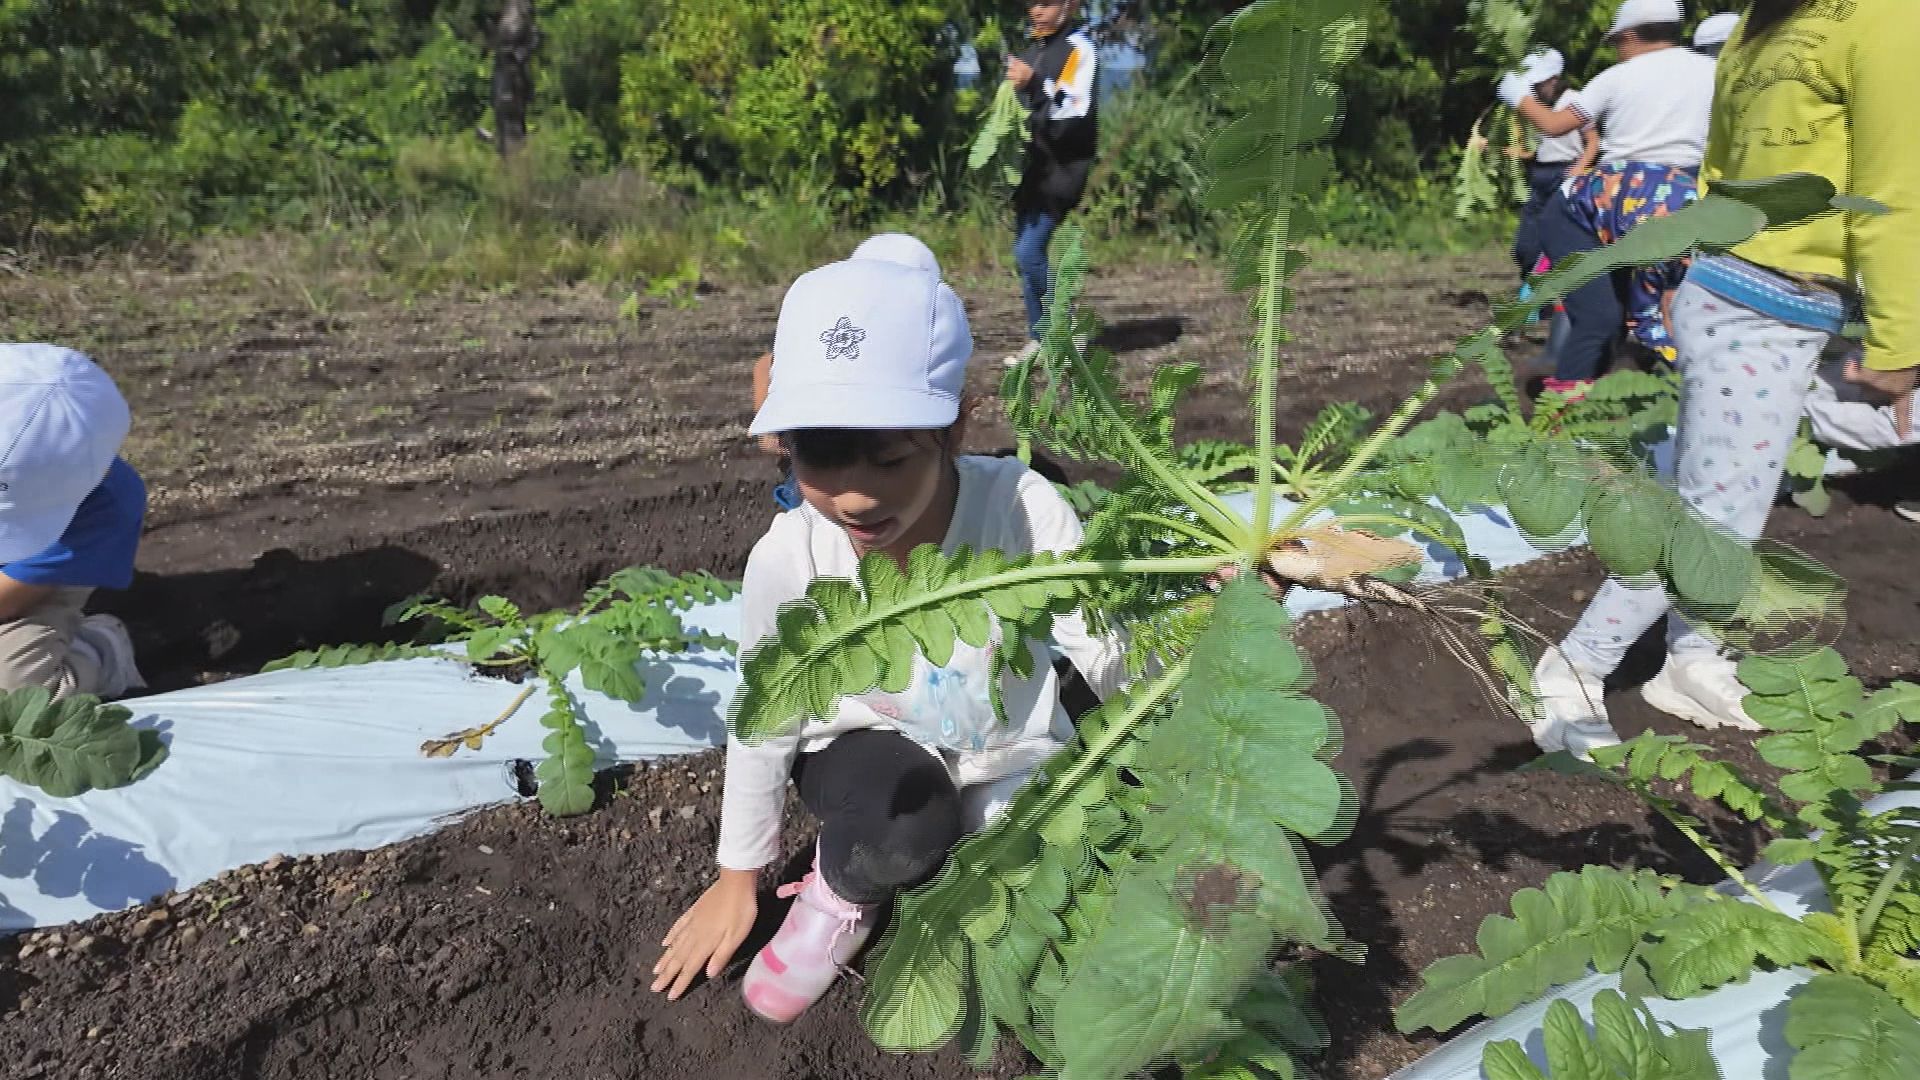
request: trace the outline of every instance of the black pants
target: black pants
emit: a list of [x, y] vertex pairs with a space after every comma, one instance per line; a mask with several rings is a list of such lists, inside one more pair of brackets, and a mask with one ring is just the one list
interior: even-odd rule
[[[1626, 303], [1625, 296], [1630, 270], [1600, 276], [1568, 294], [1562, 302], [1570, 324], [1566, 340], [1556, 355], [1557, 378], [1570, 381], [1595, 379], [1609, 360], [1614, 342], [1620, 335], [1625, 321]], [[1573, 254], [1600, 248], [1600, 240], [1574, 216], [1563, 194], [1556, 192], [1540, 217], [1545, 252], [1556, 266]]]
[[942, 763], [907, 737], [888, 730], [866, 729], [841, 734], [824, 750], [799, 756], [793, 775], [803, 802], [820, 821], [820, 871], [833, 892], [850, 903], [880, 903], [900, 891], [922, 884], [936, 873], [964, 832], [960, 797]]
[[1542, 215], [1563, 181], [1570, 166], [1566, 163], [1543, 164], [1532, 161], [1525, 166], [1529, 197], [1521, 209], [1513, 247], [1513, 254], [1523, 279], [1530, 275], [1545, 249], [1541, 221]]

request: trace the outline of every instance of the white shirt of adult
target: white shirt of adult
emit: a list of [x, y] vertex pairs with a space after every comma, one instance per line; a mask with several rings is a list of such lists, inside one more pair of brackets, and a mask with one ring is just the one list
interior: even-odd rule
[[[717, 861], [723, 869], [761, 869], [778, 858], [785, 791], [797, 753], [823, 750], [839, 733], [866, 728], [901, 729], [889, 714], [936, 697], [944, 706], [955, 703], [952, 693], [927, 694], [929, 671], [923, 659], [907, 692], [897, 695], [874, 693], [842, 697], [830, 719], [808, 722], [799, 733], [750, 746], [728, 739]], [[1048, 481], [1015, 458], [964, 456], [955, 460], [960, 485], [943, 551], [996, 549], [1014, 557], [1042, 551], [1064, 553], [1080, 546], [1083, 528], [1071, 508]], [[741, 643], [748, 649], [773, 632], [780, 607], [802, 596], [815, 577], [853, 578], [859, 561], [845, 531], [807, 504], [779, 516], [751, 552], [743, 581]], [[976, 749], [930, 749], [929, 753], [945, 764], [957, 788], [967, 788], [1025, 774], [1062, 748], [1072, 734], [1072, 723], [1059, 701], [1058, 681], [1046, 643], [1029, 641], [1034, 676], [1002, 675], [1001, 691], [1007, 723]], [[1054, 618], [1052, 639], [1103, 700], [1126, 681], [1123, 643], [1091, 636], [1078, 611]], [[956, 642], [954, 656], [942, 670], [945, 684], [977, 685], [990, 661], [990, 650]], [[986, 707], [982, 694], [963, 696], [960, 707]]]
[[1716, 61], [1684, 47], [1669, 47], [1646, 53], [1608, 68], [1585, 87], [1562, 98], [1585, 124], [1600, 126], [1602, 166], [1636, 161], [1682, 168], [1698, 168], [1703, 160], [1712, 106]]

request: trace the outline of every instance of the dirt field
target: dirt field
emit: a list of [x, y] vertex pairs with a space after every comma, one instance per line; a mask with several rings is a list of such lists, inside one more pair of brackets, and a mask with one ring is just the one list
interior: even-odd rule
[[[734, 574], [770, 515], [771, 466], [744, 447], [746, 365], [771, 337], [777, 291], [714, 293], [688, 311], [656, 305], [623, 322], [616, 301], [593, 291], [312, 305], [211, 270], [175, 267], [149, 276], [110, 274], [0, 286], [0, 337], [56, 339], [88, 348], [119, 377], [139, 417], [128, 453], [155, 492], [136, 588], [105, 603], [128, 618], [156, 684], [169, 688], [243, 672], [298, 646], [369, 636], [384, 605], [413, 591], [502, 592], [526, 604], [562, 604], [603, 573], [630, 562]], [[382, 851], [251, 867], [158, 905], [0, 944], [0, 1057], [12, 1077], [243, 1078], [960, 1077], [971, 1073], [955, 1055], [906, 1060], [879, 1054], [857, 1027], [857, 987], [844, 986], [791, 1031], [761, 1026], [737, 1004], [737, 972], [670, 1008], [644, 991], [661, 933], [707, 881], [718, 808], [718, 759], [711, 755], [608, 778], [607, 805], [588, 817], [555, 823], [525, 805], [487, 812], [436, 836]], [[1555, 870], [1601, 861], [1711, 877], [1678, 836], [1609, 787], [1514, 771], [1534, 754], [1520, 729], [1489, 711], [1472, 681], [1396, 616], [1346, 612], [1313, 618], [1301, 633], [1321, 675], [1315, 691], [1345, 722], [1343, 770], [1356, 781], [1364, 808], [1354, 838], [1319, 855], [1333, 910], [1369, 952], [1364, 966], [1318, 963], [1333, 1047], [1323, 1068], [1330, 1077], [1379, 1078], [1434, 1045], [1392, 1032], [1389, 1012], [1429, 961], [1469, 945], [1479, 918]], [[1416, 379], [1420, 361], [1484, 319], [1485, 294], [1506, 284], [1497, 259], [1383, 260], [1347, 256], [1309, 273], [1301, 291], [1280, 431], [1289, 436], [1328, 400], [1386, 407]], [[1185, 414], [1186, 435], [1243, 433], [1243, 303], [1203, 267], [1140, 267], [1099, 276], [1090, 295], [1133, 374], [1170, 355], [1201, 361], [1208, 379]], [[1854, 590], [1842, 649], [1869, 683], [1920, 675], [1920, 600], [1906, 555], [1919, 535], [1883, 507], [1920, 486], [1895, 478], [1845, 488], [1825, 521], [1783, 510], [1775, 533], [1839, 569]], [[1558, 631], [1600, 577], [1590, 559], [1572, 553], [1523, 568], [1512, 579], [1543, 603], [1536, 621]], [[1018, 343], [1014, 292], [1000, 281], [965, 283], [984, 359]], [[998, 366], [977, 365], [974, 444], [1006, 443], [992, 393]], [[1613, 699], [1620, 727], [1680, 730], [1627, 693]], [[1742, 739], [1688, 732], [1757, 765]], [[1005, 1046], [995, 1076], [1022, 1075], [1021, 1055]], [[1718, 822], [1743, 856], [1756, 838]]]

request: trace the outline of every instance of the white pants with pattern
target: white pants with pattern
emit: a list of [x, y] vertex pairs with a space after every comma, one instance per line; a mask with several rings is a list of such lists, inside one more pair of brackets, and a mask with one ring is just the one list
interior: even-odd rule
[[[1684, 283], [1674, 297], [1671, 320], [1682, 376], [1674, 481], [1678, 493], [1703, 516], [1749, 544], [1759, 538], [1780, 489], [1786, 455], [1792, 448], [1828, 334], [1783, 323], [1720, 297], [1692, 283]], [[1670, 609], [1669, 599], [1660, 588], [1631, 586], [1609, 577], [1561, 646], [1574, 665], [1600, 676], [1611, 674], [1632, 644]], [[1676, 655], [1713, 651], [1718, 647], [1675, 614], [1668, 626], [1669, 653]]]

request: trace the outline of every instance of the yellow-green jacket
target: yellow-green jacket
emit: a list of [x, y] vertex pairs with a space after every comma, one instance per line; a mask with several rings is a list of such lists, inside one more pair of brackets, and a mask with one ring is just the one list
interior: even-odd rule
[[1826, 176], [1844, 193], [1873, 199], [1889, 209], [1880, 215], [1835, 215], [1791, 229], [1765, 233], [1734, 251], [1739, 257], [1783, 273], [1861, 283], [1869, 326], [1864, 364], [1872, 369], [1895, 370], [1920, 364], [1920, 134], [1913, 120], [1920, 105], [1920, 0], [1810, 0], [1803, 9], [1750, 42], [1744, 21], [1720, 57], [1713, 114], [1702, 179], [1706, 186], [1723, 179], [1753, 179], [1798, 172]]

